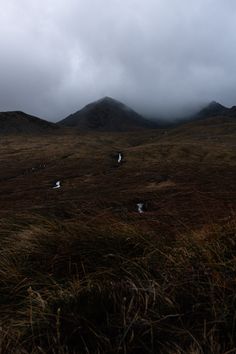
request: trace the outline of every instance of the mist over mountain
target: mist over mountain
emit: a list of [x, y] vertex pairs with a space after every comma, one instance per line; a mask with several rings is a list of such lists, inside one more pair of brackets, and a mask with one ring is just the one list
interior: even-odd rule
[[236, 48], [236, 0], [46, 0], [1, 0], [0, 23], [0, 308], [0, 354], [103, 354], [188, 354], [236, 354], [235, 284], [236, 280]]
[[215, 0], [181, 0], [168, 0], [162, 1], [150, 0], [146, 3], [140, 0], [114, 1], [96, 0], [62, 1], [51, 0], [47, 3], [27, 0], [22, 1], [12, 0], [7, 2], [2, 2], [2, 10], [0, 14], [1, 31], [0, 36], [0, 104], [1, 110], [22, 110], [36, 116], [41, 116], [53, 121], [64, 118], [74, 111], [99, 97], [109, 96], [114, 97], [132, 107], [142, 115], [171, 117], [190, 114], [205, 102], [209, 102], [213, 99], [229, 106], [236, 102], [235, 91], [236, 81], [235, 70], [236, 52], [234, 47], [236, 28], [235, 14], [236, 10], [236, 2], [232, 0], [225, 1]]
[[73, 130], [86, 131], [98, 131], [117, 132], [159, 128], [166, 129], [184, 124], [189, 122], [200, 121], [212, 122], [208, 119], [220, 118], [222, 122], [230, 122], [236, 120], [236, 106], [228, 108], [215, 101], [211, 102], [194, 113], [183, 117], [174, 117], [165, 118], [161, 116], [156, 116], [151, 118], [147, 116], [143, 116], [123, 103], [111, 97], [104, 97], [86, 105], [86, 106], [56, 123], [49, 122], [45, 120], [25, 113], [21, 111], [16, 111], [0, 112], [0, 134], [10, 134], [19, 133], [24, 134], [51, 133], [62, 127]]
[[210, 118], [219, 117], [223, 117], [221, 118], [226, 120], [227, 116], [228, 117], [236, 118], [236, 106], [232, 106], [231, 108], [226, 107], [218, 102], [214, 101], [211, 101], [211, 102], [205, 105], [206, 106], [201, 106], [193, 112], [192, 113], [181, 116], [172, 117], [170, 116], [167, 118], [161, 117], [157, 117], [154, 119], [158, 122], [159, 126], [167, 127], [172, 126], [177, 126], [184, 123], [201, 120], [206, 120]]
[[202, 119], [207, 117], [216, 116], [223, 113], [224, 112], [228, 110], [229, 109], [219, 103], [215, 101], [213, 101], [208, 104], [208, 105], [201, 109], [198, 113], [194, 115], [194, 118], [197, 118]]

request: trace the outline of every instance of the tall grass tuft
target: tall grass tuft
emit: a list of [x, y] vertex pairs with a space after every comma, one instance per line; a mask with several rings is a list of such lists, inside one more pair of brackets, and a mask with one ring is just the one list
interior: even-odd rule
[[233, 219], [224, 226], [208, 225], [198, 231], [187, 232], [171, 239], [164, 235], [159, 235], [148, 229], [144, 230], [137, 225], [119, 220], [107, 213], [100, 217], [94, 217], [92, 222], [81, 215], [76, 215], [67, 222], [38, 216], [27, 217], [21, 216], [12, 220], [3, 220], [1, 224], [2, 234], [0, 250], [0, 310], [1, 314], [0, 333], [0, 353], [61, 353], [185, 353], [201, 354], [206, 353], [219, 354], [236, 352], [235, 321], [236, 295], [236, 223]]

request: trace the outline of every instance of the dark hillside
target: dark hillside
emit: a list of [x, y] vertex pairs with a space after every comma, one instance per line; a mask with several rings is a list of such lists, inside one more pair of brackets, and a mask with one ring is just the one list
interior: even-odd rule
[[155, 128], [156, 124], [143, 118], [143, 117], [122, 103], [109, 97], [106, 97], [100, 100], [89, 104], [79, 111], [71, 115], [59, 122], [62, 126], [75, 127], [81, 130], [90, 131], [90, 130], [95, 131], [128, 131], [137, 130], [145, 128]]
[[23, 134], [27, 134], [50, 133], [55, 131], [60, 128], [55, 124], [36, 117], [32, 116], [20, 111], [10, 111], [8, 112], [0, 112], [0, 134], [16, 134], [20, 133]]

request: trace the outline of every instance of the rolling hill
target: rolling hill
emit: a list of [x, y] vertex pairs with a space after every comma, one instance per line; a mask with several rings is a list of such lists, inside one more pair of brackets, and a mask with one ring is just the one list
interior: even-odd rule
[[36, 117], [32, 116], [20, 111], [9, 111], [7, 112], [0, 112], [0, 134], [6, 135], [7, 134], [18, 134], [16, 133], [26, 134], [51, 133], [58, 130], [60, 128], [55, 124]]

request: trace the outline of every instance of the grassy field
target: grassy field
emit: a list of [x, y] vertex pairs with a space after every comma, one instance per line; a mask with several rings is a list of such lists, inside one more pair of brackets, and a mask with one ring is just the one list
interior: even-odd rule
[[[170, 131], [163, 130], [120, 134], [110, 133], [70, 134], [38, 137], [14, 136], [4, 137], [0, 143], [1, 181], [0, 194], [1, 237], [0, 246], [0, 353], [57, 353], [61, 354], [72, 353], [202, 353], [223, 354], [236, 353], [235, 321], [236, 255], [236, 147], [232, 136], [234, 131], [221, 135], [216, 131], [212, 139], [198, 136], [184, 130], [181, 136], [179, 129]], [[126, 160], [119, 166], [114, 155], [121, 150]], [[146, 211], [142, 214], [138, 213], [136, 204], [141, 201], [145, 203]], [[61, 189], [51, 189], [55, 180], [61, 180]]]

